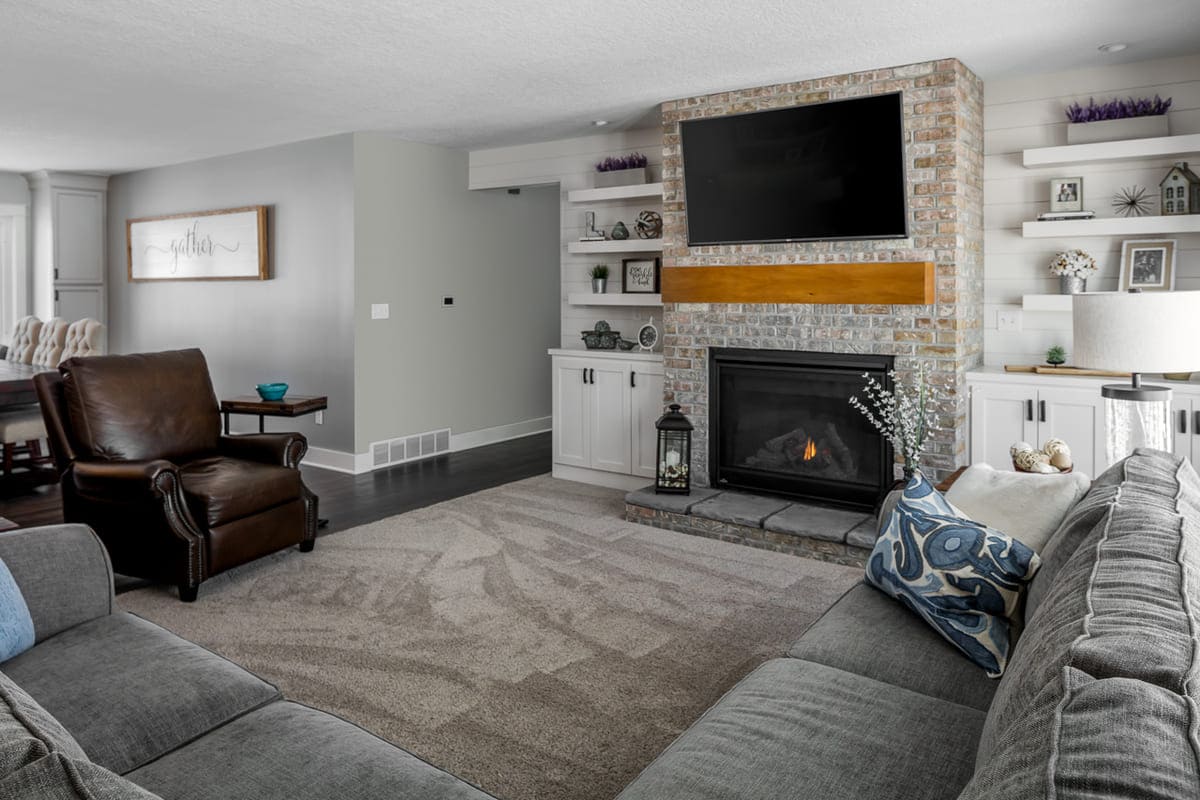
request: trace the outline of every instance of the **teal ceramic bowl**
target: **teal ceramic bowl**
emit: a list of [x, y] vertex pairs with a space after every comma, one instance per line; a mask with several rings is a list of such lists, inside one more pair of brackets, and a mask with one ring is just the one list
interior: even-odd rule
[[266, 383], [256, 385], [256, 390], [260, 397], [265, 401], [279, 401], [285, 396], [288, 389], [288, 384], [284, 383]]

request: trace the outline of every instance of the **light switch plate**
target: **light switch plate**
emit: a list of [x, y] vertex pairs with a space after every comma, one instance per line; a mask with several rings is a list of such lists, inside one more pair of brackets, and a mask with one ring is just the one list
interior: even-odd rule
[[389, 304], [383, 303], [371, 305], [371, 319], [388, 319], [390, 316], [390, 309]]
[[1017, 309], [1010, 310], [999, 310], [997, 313], [997, 330], [1002, 331], [1021, 331], [1021, 310]]

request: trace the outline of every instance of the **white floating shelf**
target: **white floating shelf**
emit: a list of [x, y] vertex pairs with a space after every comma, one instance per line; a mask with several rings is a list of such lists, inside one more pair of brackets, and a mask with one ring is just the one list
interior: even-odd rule
[[662, 182], [628, 185], [568, 191], [568, 202], [577, 203], [595, 202], [630, 199], [655, 199], [661, 201], [663, 190]]
[[1022, 298], [1022, 310], [1029, 311], [1072, 312], [1072, 296], [1065, 294], [1025, 294]]
[[1128, 218], [1109, 218], [1080, 220], [1030, 221], [1022, 223], [1022, 237], [1028, 238], [1073, 237], [1117, 235], [1146, 235], [1200, 232], [1200, 214], [1186, 215], [1134, 217]]
[[1023, 163], [1026, 168], [1055, 167], [1109, 161], [1166, 157], [1200, 152], [1200, 134], [1182, 135], [1027, 149], [1023, 151]]
[[601, 254], [624, 253], [662, 252], [663, 247], [663, 239], [643, 239], [631, 238], [624, 240], [610, 240], [585, 242], [579, 241], [568, 243], [568, 252], [574, 254]]
[[611, 306], [634, 307], [659, 307], [663, 305], [661, 294], [613, 293], [600, 294], [594, 293], [569, 293], [568, 298], [569, 304], [576, 306]]

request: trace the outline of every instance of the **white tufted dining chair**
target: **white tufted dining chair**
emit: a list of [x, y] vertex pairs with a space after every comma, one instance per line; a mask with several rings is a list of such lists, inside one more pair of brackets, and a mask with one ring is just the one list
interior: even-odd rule
[[41, 320], [34, 316], [27, 316], [17, 321], [5, 358], [11, 362], [28, 364], [32, 362], [32, 357], [37, 345], [42, 325]]
[[95, 319], [85, 318], [70, 324], [66, 331], [65, 342], [61, 357], [57, 363], [64, 361], [68, 358], [90, 356], [103, 354], [103, 339], [104, 325]]

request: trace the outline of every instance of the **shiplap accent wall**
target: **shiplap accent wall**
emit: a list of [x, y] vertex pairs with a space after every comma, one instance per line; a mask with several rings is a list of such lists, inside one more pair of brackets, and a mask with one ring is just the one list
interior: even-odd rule
[[[1061, 250], [1080, 248], [1095, 256], [1102, 270], [1088, 282], [1089, 290], [1111, 291], [1117, 288], [1123, 238], [1173, 238], [1177, 240], [1176, 289], [1200, 289], [1200, 234], [1173, 234], [1156, 237], [1021, 238], [1021, 224], [1050, 209], [1048, 183], [1055, 177], [1083, 176], [1084, 209], [1094, 210], [1098, 217], [1114, 217], [1110, 199], [1120, 188], [1138, 184], [1154, 197], [1152, 213], [1158, 213], [1158, 184], [1175, 158], [1167, 158], [1026, 170], [1022, 165], [1023, 149], [1066, 144], [1065, 106], [1076, 100], [1086, 104], [1090, 96], [1101, 102], [1116, 97], [1159, 95], [1174, 98], [1169, 122], [1171, 135], [1200, 133], [1200, 55], [986, 82], [984, 96], [985, 364], [1042, 363], [1047, 348], [1058, 343], [1071, 350], [1071, 314], [1060, 312], [1021, 312], [1022, 331], [998, 331], [997, 311], [1020, 308], [1022, 294], [1058, 292], [1058, 281], [1047, 269], [1048, 262]], [[1189, 160], [1200, 162], [1200, 153]]]
[[560, 219], [546, 224], [559, 224], [561, 229], [560, 258], [561, 346], [581, 348], [580, 331], [592, 328], [597, 320], [605, 319], [627, 339], [636, 339], [637, 330], [652, 313], [661, 332], [662, 309], [572, 306], [566, 300], [571, 292], [590, 292], [588, 271], [594, 264], [605, 263], [610, 267], [609, 292], [620, 291], [621, 260], [637, 254], [579, 255], [567, 253], [567, 244], [578, 240], [583, 233], [585, 211], [596, 211], [597, 228], [608, 230], [619, 220], [623, 221], [635, 238], [634, 222], [641, 209], [661, 210], [661, 203], [650, 200], [626, 200], [609, 203], [571, 203], [566, 200], [568, 191], [592, 188], [595, 163], [610, 155], [623, 155], [637, 151], [647, 155], [650, 165], [650, 181], [661, 180], [662, 133], [659, 127], [531, 144], [473, 151], [469, 160], [469, 189], [480, 189], [558, 184], [560, 193]]

